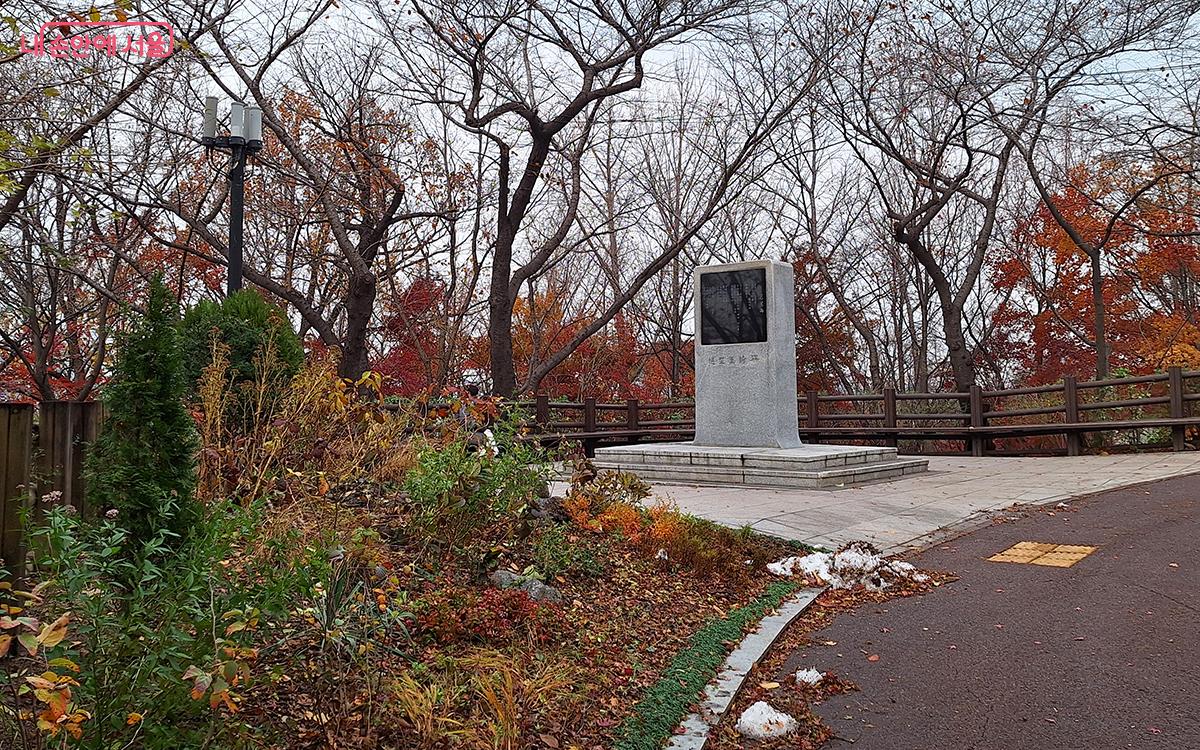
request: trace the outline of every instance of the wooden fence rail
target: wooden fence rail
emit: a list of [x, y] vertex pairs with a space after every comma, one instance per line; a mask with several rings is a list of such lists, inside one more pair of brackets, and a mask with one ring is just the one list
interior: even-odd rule
[[[1200, 427], [1200, 417], [1193, 416], [1192, 403], [1200, 399], [1200, 372], [1172, 367], [1165, 373], [1097, 381], [1081, 381], [1069, 376], [1059, 384], [1002, 390], [985, 390], [975, 385], [967, 392], [931, 393], [899, 393], [889, 387], [876, 394], [838, 395], [807, 391], [797, 401], [800, 437], [811, 442], [869, 442], [901, 447], [907, 452], [946, 452], [945, 444], [962, 444], [962, 452], [977, 456], [992, 454], [1064, 453], [1073, 457], [1082, 454], [1088, 434], [1155, 430], [1171, 436], [1162, 446], [1184, 451], [1188, 428]], [[642, 403], [634, 398], [619, 404], [602, 404], [589, 397], [577, 402], [554, 401], [540, 394], [535, 400], [516, 403], [532, 414], [528, 424], [542, 443], [580, 441], [590, 455], [599, 444], [690, 439], [694, 434], [694, 403]]]

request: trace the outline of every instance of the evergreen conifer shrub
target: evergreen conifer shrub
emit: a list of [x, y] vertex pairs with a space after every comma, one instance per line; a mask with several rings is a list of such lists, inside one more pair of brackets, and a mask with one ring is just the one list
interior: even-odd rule
[[119, 349], [114, 374], [101, 393], [108, 412], [100, 435], [89, 451], [86, 466], [89, 505], [102, 514], [115, 510], [117, 523], [130, 532], [133, 538], [145, 544], [161, 534], [168, 546], [185, 537], [204, 511], [194, 496], [196, 481], [195, 457], [198, 447], [195, 424], [183, 403], [187, 388], [179, 344], [178, 315], [171, 293], [159, 278], [152, 283], [145, 317], [136, 324]]
[[230, 391], [236, 395], [230, 402], [232, 422], [248, 428], [253, 399], [246, 393], [256, 384], [266, 384], [268, 400], [274, 401], [303, 364], [304, 354], [302, 344], [284, 313], [251, 290], [243, 289], [219, 302], [202, 301], [185, 313], [180, 327], [184, 362], [189, 392], [193, 392], [205, 369], [212, 361], [213, 338], [228, 348], [229, 370], [228, 375]]

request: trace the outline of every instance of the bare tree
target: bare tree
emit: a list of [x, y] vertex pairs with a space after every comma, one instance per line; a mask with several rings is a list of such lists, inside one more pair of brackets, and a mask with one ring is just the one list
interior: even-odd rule
[[[377, 0], [371, 5], [380, 23], [391, 31], [407, 66], [396, 82], [417, 100], [435, 105], [465, 132], [482, 136], [490, 146], [496, 178], [495, 222], [490, 247], [489, 334], [493, 389], [504, 396], [533, 386], [591, 334], [600, 329], [678, 253], [753, 169], [762, 145], [807, 91], [811, 57], [783, 46], [779, 37], [750, 40], [748, 32], [770, 27], [780, 16], [738, 0], [703, 0], [577, 3], [511, 3], [483, 0], [465, 5], [447, 0], [413, 3], [420, 25], [407, 25], [403, 11]], [[637, 274], [631, 274], [624, 290], [560, 350], [548, 355], [518, 383], [512, 352], [512, 309], [525, 283], [576, 245], [583, 180], [580, 175], [585, 156], [594, 147], [595, 125], [606, 104], [645, 85], [655, 57], [689, 44], [693, 50], [729, 48], [714, 36], [741, 41], [743, 54], [758, 55], [759, 73], [752, 86], [768, 85], [755, 93], [743, 85], [740, 99], [728, 101], [728, 113], [742, 119], [742, 132], [722, 149], [722, 167], [710, 187], [707, 208]], [[544, 224], [528, 221], [546, 199], [555, 207], [553, 219]], [[565, 192], [545, 184], [546, 174], [564, 174]]]
[[963, 23], [951, 13], [932, 8], [922, 15], [909, 5], [877, 4], [868, 9], [855, 33], [855, 51], [833, 67], [827, 105], [866, 170], [885, 209], [894, 241], [906, 249], [929, 279], [938, 297], [949, 366], [957, 389], [964, 392], [977, 381], [973, 354], [968, 342], [965, 313], [980, 284], [980, 277], [993, 235], [1014, 147], [993, 127], [987, 113], [987, 98], [1018, 84], [1018, 77], [1009, 70], [993, 70], [986, 65], [990, 48], [989, 32]]
[[[990, 114], [1024, 162], [1028, 178], [1045, 208], [1070, 241], [1089, 259], [1092, 300], [1092, 330], [1086, 333], [1068, 326], [1079, 339], [1096, 350], [1096, 377], [1107, 378], [1111, 353], [1105, 314], [1105, 254], [1116, 237], [1130, 226], [1130, 213], [1164, 180], [1194, 172], [1195, 160], [1158, 159], [1197, 137], [1190, 116], [1180, 123], [1139, 95], [1146, 70], [1125, 61], [1169, 54], [1186, 42], [1192, 18], [1200, 9], [1200, 3], [1185, 2], [1166, 5], [1146, 0], [1115, 4], [1101, 0], [1076, 3], [1058, 2], [1028, 6], [996, 24], [996, 56], [1027, 79], [1021, 106], [989, 99]], [[1095, 191], [1095, 186], [1078, 184], [1079, 164], [1089, 147], [1097, 163], [1106, 160], [1129, 166], [1158, 161], [1156, 167], [1122, 190]], [[1063, 195], [1072, 192], [1089, 200], [1104, 220], [1099, 232], [1089, 232], [1061, 206]], [[993, 19], [994, 10], [970, 3], [963, 11], [975, 20]]]

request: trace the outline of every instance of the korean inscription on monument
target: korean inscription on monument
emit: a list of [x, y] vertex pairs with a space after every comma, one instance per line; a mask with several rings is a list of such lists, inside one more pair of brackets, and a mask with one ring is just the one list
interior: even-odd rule
[[766, 298], [766, 270], [761, 268], [705, 273], [700, 275], [701, 341], [702, 345], [714, 345], [763, 342], [767, 341]]

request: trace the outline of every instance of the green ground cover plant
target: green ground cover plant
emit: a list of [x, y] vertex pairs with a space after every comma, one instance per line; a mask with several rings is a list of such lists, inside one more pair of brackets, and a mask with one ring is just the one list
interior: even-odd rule
[[632, 714], [621, 726], [613, 750], [653, 750], [662, 747], [706, 685], [714, 676], [730, 650], [729, 644], [739, 642], [747, 628], [757, 623], [767, 613], [776, 608], [799, 587], [789, 580], [771, 583], [755, 601], [731, 611], [726, 617], [715, 619], [693, 635], [687, 648], [676, 654], [657, 682], [647, 690]]

